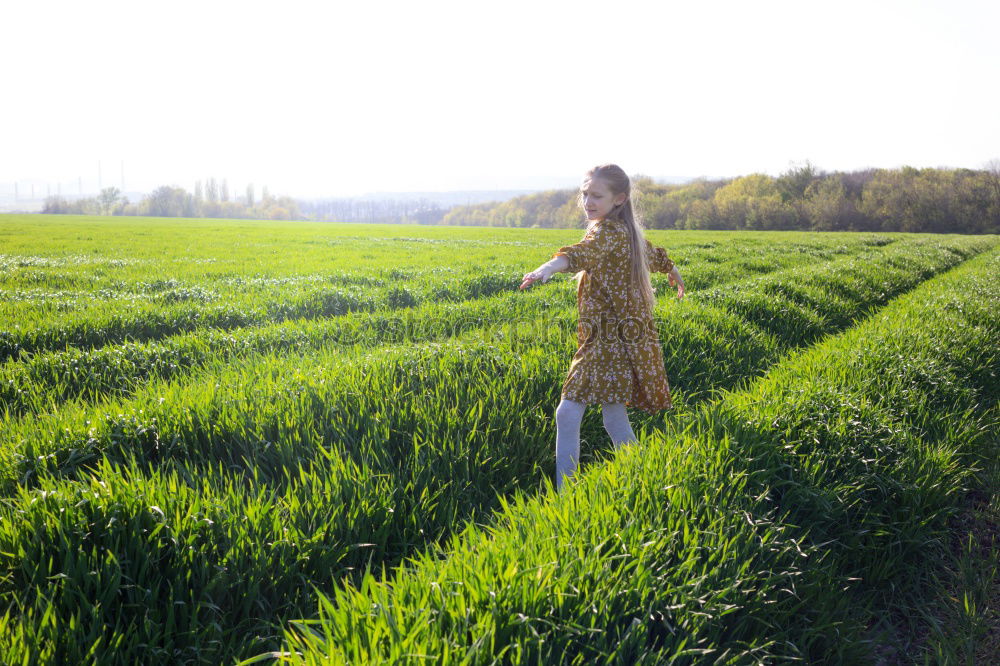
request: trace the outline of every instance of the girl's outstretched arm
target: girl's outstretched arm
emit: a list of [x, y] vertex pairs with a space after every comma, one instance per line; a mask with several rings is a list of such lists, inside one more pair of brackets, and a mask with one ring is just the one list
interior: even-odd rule
[[522, 283], [519, 288], [523, 290], [528, 287], [534, 282], [539, 280], [543, 283], [547, 282], [553, 274], [567, 270], [569, 267], [569, 261], [565, 255], [558, 255], [538, 268], [524, 275]]
[[620, 251], [620, 234], [615, 234], [603, 225], [595, 224], [589, 228], [580, 242], [560, 248], [552, 255], [552, 259], [533, 271], [525, 275], [520, 289], [523, 289], [539, 279], [546, 283], [555, 272], [568, 271], [573, 273], [591, 270], [602, 262], [609, 255]]
[[678, 299], [683, 299], [685, 291], [685, 286], [678, 270], [672, 259], [669, 258], [664, 248], [654, 246], [646, 239], [650, 270], [653, 271], [667, 273], [669, 277], [669, 282], [670, 286], [676, 287], [678, 291]]
[[683, 299], [686, 290], [684, 282], [675, 264], [668, 273], [669, 281], [669, 285], [676, 287], [678, 292], [677, 296], [678, 300]]

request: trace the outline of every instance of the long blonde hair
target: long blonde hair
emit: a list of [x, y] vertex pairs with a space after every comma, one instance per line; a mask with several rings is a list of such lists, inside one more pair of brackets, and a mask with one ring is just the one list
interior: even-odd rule
[[[651, 312], [655, 304], [655, 295], [650, 278], [646, 242], [643, 233], [644, 226], [642, 222], [641, 214], [634, 202], [631, 182], [627, 174], [616, 164], [605, 164], [590, 169], [585, 176], [585, 181], [600, 179], [607, 184], [613, 195], [626, 194], [626, 199], [621, 205], [615, 206], [609, 214], [607, 219], [615, 219], [623, 222], [629, 238], [631, 274], [629, 294], [633, 293], [631, 287], [636, 287], [642, 302]], [[577, 200], [582, 210], [584, 203], [582, 189]]]

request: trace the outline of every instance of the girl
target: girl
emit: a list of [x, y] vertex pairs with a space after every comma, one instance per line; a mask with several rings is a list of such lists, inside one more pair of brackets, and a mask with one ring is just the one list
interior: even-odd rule
[[668, 272], [670, 285], [677, 287], [679, 300], [684, 294], [684, 283], [674, 263], [662, 248], [655, 247], [642, 236], [642, 224], [632, 204], [630, 179], [620, 167], [611, 163], [588, 170], [578, 198], [589, 224], [582, 241], [559, 249], [550, 261], [524, 276], [521, 290], [538, 281], [547, 282], [554, 273], [565, 271], [579, 274], [577, 298], [579, 315], [578, 349], [571, 363], [556, 412], [556, 485], [559, 490], [577, 467], [580, 427], [587, 404], [601, 404], [604, 425], [616, 448], [635, 439], [626, 410], [626, 404], [650, 412], [671, 408], [669, 387], [663, 364], [662, 350], [651, 312], [655, 301], [649, 271]]

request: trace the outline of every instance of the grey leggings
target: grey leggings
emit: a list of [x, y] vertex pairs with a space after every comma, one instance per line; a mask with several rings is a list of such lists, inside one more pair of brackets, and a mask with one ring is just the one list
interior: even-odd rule
[[[556, 410], [557, 437], [556, 442], [556, 488], [562, 490], [564, 478], [571, 477], [577, 465], [580, 445], [580, 428], [586, 408], [586, 404], [562, 398]], [[629, 422], [625, 405], [621, 403], [602, 403], [602, 411], [604, 426], [611, 438], [615, 448], [636, 439]]]

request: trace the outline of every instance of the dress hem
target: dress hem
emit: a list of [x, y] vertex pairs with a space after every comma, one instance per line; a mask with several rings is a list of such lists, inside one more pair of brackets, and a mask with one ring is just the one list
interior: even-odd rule
[[582, 399], [566, 392], [562, 392], [559, 397], [586, 405], [623, 404], [628, 408], [639, 409], [648, 413], [654, 415], [661, 411], [668, 411], [674, 408], [671, 400], [664, 407], [652, 407], [634, 404], [626, 400], [620, 400]]

